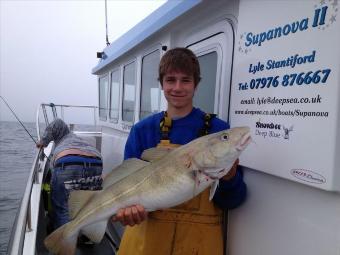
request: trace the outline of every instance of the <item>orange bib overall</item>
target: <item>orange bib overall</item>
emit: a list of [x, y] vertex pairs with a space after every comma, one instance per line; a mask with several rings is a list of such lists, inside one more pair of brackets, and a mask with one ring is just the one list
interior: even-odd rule
[[191, 200], [176, 207], [165, 210], [152, 212], [148, 214], [148, 219], [138, 225], [131, 227], [126, 227], [120, 246], [118, 254], [121, 255], [189, 255], [193, 254], [198, 255], [218, 255], [222, 254], [223, 246], [221, 220], [221, 210], [215, 207], [213, 203], [209, 201], [209, 189], [206, 190]]

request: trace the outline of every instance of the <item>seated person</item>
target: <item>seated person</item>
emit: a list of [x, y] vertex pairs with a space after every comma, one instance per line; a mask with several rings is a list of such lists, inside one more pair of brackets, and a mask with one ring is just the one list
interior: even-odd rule
[[51, 160], [52, 175], [51, 180], [51, 195], [52, 209], [53, 227], [57, 228], [69, 221], [68, 198], [71, 190], [96, 190], [101, 189], [102, 177], [101, 179], [102, 169], [102, 160], [100, 152], [93, 146], [83, 139], [72, 133], [64, 121], [60, 119], [56, 119], [48, 125], [41, 139], [37, 144], [38, 149], [45, 147], [52, 141], [54, 141], [55, 145], [53, 152], [53, 156]]

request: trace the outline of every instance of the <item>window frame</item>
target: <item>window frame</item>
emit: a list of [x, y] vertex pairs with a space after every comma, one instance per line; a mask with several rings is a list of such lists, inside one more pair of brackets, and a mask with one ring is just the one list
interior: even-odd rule
[[[109, 100], [108, 115], [110, 122], [116, 124], [120, 121], [121, 115], [122, 102], [121, 99], [122, 81], [122, 70], [121, 66], [120, 66], [113, 68], [110, 72], [109, 92]], [[112, 95], [112, 74], [117, 71], [119, 73], [118, 92], [118, 118], [112, 118], [111, 115]]]
[[[108, 95], [110, 79], [110, 74], [109, 72], [104, 74], [99, 77], [98, 78], [98, 117], [100, 121], [107, 121], [108, 117]], [[100, 93], [101, 85], [100, 80], [104, 78], [107, 78], [108, 85], [106, 89], [106, 108], [104, 108], [106, 111], [105, 117], [101, 116], [100, 113], [101, 106], [100, 101], [101, 103], [101, 98]]]
[[188, 48], [192, 50], [198, 58], [202, 56], [206, 55], [210, 53], [216, 52], [217, 56], [216, 73], [215, 87], [214, 104], [214, 111], [213, 113], [219, 114], [220, 97], [219, 97], [221, 89], [221, 82], [222, 64], [223, 56], [222, 45], [215, 39], [219, 39], [219, 34], [216, 35], [212, 37], [198, 42], [189, 46]]
[[[196, 53], [198, 51], [203, 47], [201, 43], [202, 43], [209, 39], [215, 39], [215, 42], [221, 44], [222, 54], [222, 60], [220, 80], [219, 88], [218, 103], [216, 113], [218, 113], [218, 117], [225, 121], [229, 121], [230, 103], [231, 98], [230, 98], [232, 82], [233, 64], [233, 56], [235, 33], [234, 35], [233, 22], [228, 19], [223, 19], [223, 20], [205, 28], [196, 33], [189, 35], [185, 40], [185, 45]], [[217, 34], [220, 37], [216, 37]]]
[[[140, 68], [140, 80], [139, 99], [138, 120], [138, 121], [141, 120], [141, 111], [142, 101], [142, 97], [143, 81], [142, 83], [143, 77], [143, 59], [147, 56], [157, 51], [159, 52], [159, 63], [162, 56], [162, 52], [160, 44], [159, 46], [151, 49], [147, 51], [143, 54], [141, 55]], [[158, 112], [160, 111], [161, 107], [161, 90], [162, 92], [161, 86], [159, 80], [158, 82]], [[158, 71], [159, 64], [158, 62], [157, 69]], [[156, 75], [158, 76], [158, 74]], [[158, 79], [158, 77], [156, 78]]]
[[[122, 77], [121, 82], [122, 82], [120, 98], [121, 98], [120, 120], [120, 121], [124, 127], [123, 126], [123, 130], [126, 125], [129, 126], [135, 122], [136, 108], [137, 103], [138, 85], [138, 67], [139, 69], [137, 58], [135, 58], [125, 62], [121, 65], [122, 71]], [[123, 120], [124, 101], [125, 85], [125, 75], [124, 70], [125, 72], [125, 67], [133, 63], [134, 63], [135, 63], [135, 68], [134, 72], [135, 78], [135, 89], [134, 102], [133, 115], [133, 119], [134, 120], [130, 121]]]

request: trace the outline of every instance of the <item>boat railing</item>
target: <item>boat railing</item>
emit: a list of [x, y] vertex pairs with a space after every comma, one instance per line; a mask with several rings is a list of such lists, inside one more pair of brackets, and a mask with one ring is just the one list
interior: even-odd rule
[[[41, 121], [40, 118], [42, 113], [44, 120], [46, 126], [51, 122], [57, 118], [62, 118], [60, 119], [65, 120], [65, 110], [68, 109], [84, 109], [89, 110], [93, 112], [92, 117], [93, 122], [89, 124], [91, 124], [91, 126], [97, 127], [97, 116], [98, 108], [97, 106], [79, 105], [53, 104], [55, 103], [43, 103], [38, 106], [38, 107], [36, 115], [36, 127], [38, 139], [40, 139], [41, 130], [41, 126], [40, 125]], [[75, 123], [70, 123], [70, 127], [72, 131], [73, 128]]]
[[39, 166], [39, 158], [42, 156], [43, 150], [39, 150], [35, 156], [34, 163], [31, 168], [24, 194], [21, 201], [21, 205], [18, 210], [14, 225], [13, 224], [12, 234], [8, 246], [8, 255], [15, 255], [22, 254], [25, 239], [24, 237], [26, 232], [32, 231], [31, 204], [31, 198], [33, 186], [35, 184], [39, 184], [39, 180], [38, 175], [43, 169]]

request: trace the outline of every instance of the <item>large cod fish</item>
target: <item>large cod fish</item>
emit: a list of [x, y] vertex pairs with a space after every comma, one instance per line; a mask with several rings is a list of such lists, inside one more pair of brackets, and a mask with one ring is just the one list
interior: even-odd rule
[[115, 169], [104, 179], [102, 191], [77, 191], [71, 192], [69, 203], [71, 221], [50, 234], [45, 240], [45, 244], [49, 251], [55, 254], [68, 255], [75, 254], [77, 238], [80, 233], [85, 235], [95, 243], [99, 243], [102, 239], [106, 230], [107, 222], [119, 209], [140, 203], [148, 211], [154, 211], [160, 209], [168, 208], [178, 205], [191, 199], [211, 185], [210, 198], [211, 200], [217, 187], [219, 178], [227, 174], [240, 154], [250, 142], [250, 129], [246, 127], [238, 127], [198, 138], [187, 144], [171, 150], [153, 148], [145, 151], [141, 157], [152, 162], [135, 159], [128, 159]]

